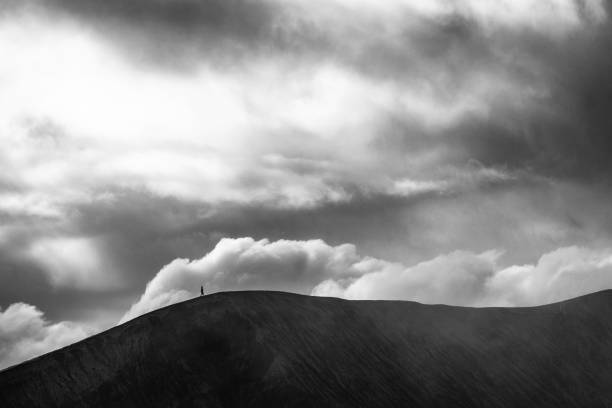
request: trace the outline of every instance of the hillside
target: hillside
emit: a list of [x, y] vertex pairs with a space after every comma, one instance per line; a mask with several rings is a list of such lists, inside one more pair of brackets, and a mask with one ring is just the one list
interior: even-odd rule
[[201, 297], [155, 311], [78, 343], [0, 372], [0, 407], [276, 407], [556, 407], [612, 406], [612, 291], [606, 291], [551, 305], [529, 308], [466, 308], [393, 301], [348, 301], [275, 292], [227, 292]]

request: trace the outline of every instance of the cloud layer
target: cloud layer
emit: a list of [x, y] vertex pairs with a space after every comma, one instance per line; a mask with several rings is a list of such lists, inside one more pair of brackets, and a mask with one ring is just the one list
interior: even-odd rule
[[[609, 215], [611, 163], [612, 29], [610, 2], [595, 0], [410, 1], [336, 0], [107, 0], [10, 0], [0, 2], [0, 239], [0, 305], [36, 304], [51, 321], [86, 323], [101, 329], [115, 323], [151, 283], [133, 314], [193, 295], [203, 279], [214, 289], [267, 288], [355, 296], [400, 297], [465, 304], [530, 304], [549, 300], [547, 293], [575, 294], [570, 287], [596, 290], [607, 287], [605, 259], [612, 245], [612, 222]], [[240, 255], [241, 261], [220, 256], [227, 251]], [[355, 246], [372, 257], [358, 256]], [[254, 237], [247, 241], [220, 238]]]
[[518, 265], [502, 267], [497, 264], [501, 253], [493, 251], [477, 254], [461, 251], [451, 253], [411, 266], [390, 263], [378, 260], [370, 260], [370, 270], [355, 280], [340, 280], [332, 278], [318, 285], [313, 291], [314, 295], [334, 296], [352, 299], [392, 299], [467, 306], [532, 306], [556, 302], [612, 287], [612, 252], [576, 247], [564, 247], [543, 255], [536, 264]]
[[[501, 266], [502, 251], [490, 251], [479, 253], [456, 251], [413, 265], [406, 265], [358, 254], [353, 244], [331, 246], [320, 240], [297, 241], [285, 240], [273, 241], [248, 238], [230, 239], [226, 238], [219, 241], [213, 250], [198, 260], [177, 259], [162, 268], [147, 285], [145, 291], [121, 318], [121, 323], [148, 312], [198, 295], [200, 286], [204, 286], [207, 293], [225, 290], [280, 290], [320, 296], [331, 296], [352, 299], [380, 299], [405, 300], [466, 306], [530, 306], [555, 302], [612, 287], [612, 251], [576, 247], [565, 247], [545, 254], [534, 264]], [[64, 321], [57, 323], [49, 323], [37, 307], [23, 303], [15, 303], [0, 312], [0, 368], [6, 367], [75, 342], [92, 334], [92, 330], [80, 324]]]
[[331, 296], [352, 299], [391, 299], [468, 306], [530, 306], [555, 302], [606, 288], [612, 288], [612, 252], [576, 247], [567, 247], [542, 255], [536, 264], [499, 266], [501, 251], [488, 251], [480, 254], [464, 251], [456, 251], [410, 266], [357, 254], [355, 246], [350, 244], [331, 246], [320, 240], [303, 241], [239, 239], [222, 239], [210, 253], [197, 260], [178, 259], [165, 266], [147, 285], [145, 292], [123, 317], [122, 322], [147, 312], [197, 295], [200, 285], [204, 285], [207, 292], [226, 290], [281, 290], [321, 296]]
[[148, 283], [145, 291], [138, 302], [134, 304], [122, 319], [124, 321], [159, 307], [190, 298], [204, 285], [207, 292], [225, 290], [235, 290], [250, 289], [290, 291], [308, 294], [316, 284], [330, 276], [347, 277], [359, 275], [353, 267], [359, 260], [353, 245], [344, 245], [332, 247], [320, 240], [302, 241], [293, 241], [283, 240], [272, 242], [265, 240], [256, 241], [250, 237], [238, 239], [222, 239], [209, 254], [198, 260], [177, 259], [167, 265]]
[[[65, 216], [67, 207], [107, 197], [109, 188], [143, 189], [158, 195], [208, 202], [256, 200], [264, 204], [307, 206], [352, 199], [354, 192], [385, 193], [403, 181], [441, 186], [457, 183], [452, 174], [474, 170], [466, 164], [471, 160], [499, 172], [509, 169], [551, 176], [600, 178], [607, 168], [609, 121], [606, 112], [611, 61], [603, 51], [610, 47], [610, 26], [605, 5], [598, 1], [502, 2], [494, 7], [478, 2], [390, 2], [382, 7], [369, 1], [351, 2], [198, 1], [33, 1], [8, 3], [0, 32], [0, 52], [12, 56], [2, 68], [4, 92], [0, 98], [0, 132], [15, 149], [2, 153], [3, 176], [14, 187], [3, 193], [3, 210], [12, 215]], [[190, 72], [153, 70], [159, 61], [179, 61], [188, 53]], [[136, 66], [125, 60], [143, 53], [155, 54]], [[234, 56], [230, 68], [215, 61]]]
[[42, 312], [34, 306], [23, 303], [15, 303], [0, 311], [0, 369], [13, 365], [83, 339], [90, 334], [87, 330], [80, 326], [70, 322], [62, 322], [51, 324], [45, 320]]

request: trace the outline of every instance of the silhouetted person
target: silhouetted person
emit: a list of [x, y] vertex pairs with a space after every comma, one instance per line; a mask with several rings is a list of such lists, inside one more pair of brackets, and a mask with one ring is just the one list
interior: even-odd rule
[[202, 285], [201, 287], [201, 296], [205, 295], [204, 294], [204, 290]]

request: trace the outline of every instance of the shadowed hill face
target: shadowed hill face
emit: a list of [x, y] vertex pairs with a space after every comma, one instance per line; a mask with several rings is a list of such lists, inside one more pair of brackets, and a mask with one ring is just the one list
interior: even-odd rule
[[479, 309], [385, 301], [348, 301], [272, 292], [230, 292], [203, 297], [158, 310], [81, 342], [0, 372], [0, 407], [229, 407], [233, 406], [342, 407], [403, 407], [407, 406], [446, 407], [533, 407], [604, 406], [612, 403], [612, 292], [606, 291], [557, 304], [531, 308], [493, 308]]

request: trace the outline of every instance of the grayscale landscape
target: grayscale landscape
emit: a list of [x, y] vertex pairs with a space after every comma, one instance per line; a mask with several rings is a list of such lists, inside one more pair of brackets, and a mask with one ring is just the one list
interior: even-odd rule
[[523, 407], [610, 406], [609, 293], [612, 283], [612, 0], [0, 0], [0, 371], [0, 407], [204, 407], [343, 406]]
[[555, 304], [526, 308], [473, 308], [427, 305], [404, 301], [349, 301], [276, 292], [226, 292], [193, 299], [155, 311], [68, 347], [0, 372], [0, 407], [199, 407], [409, 407], [603, 407], [612, 404], [612, 318], [612, 291], [605, 291]]

